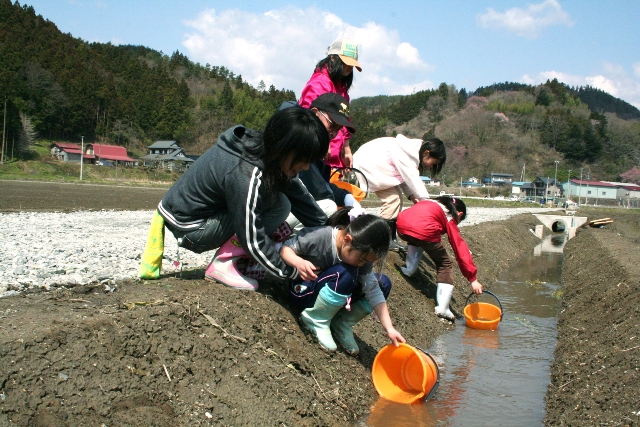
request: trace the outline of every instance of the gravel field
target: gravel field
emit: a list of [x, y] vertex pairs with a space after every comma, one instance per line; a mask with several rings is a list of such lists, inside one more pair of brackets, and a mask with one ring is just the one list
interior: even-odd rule
[[[126, 211], [105, 210], [101, 211], [49, 212], [25, 212], [0, 214], [0, 233], [3, 237], [0, 247], [0, 297], [13, 295], [30, 288], [44, 288], [95, 283], [103, 283], [108, 292], [117, 280], [137, 278], [140, 257], [144, 248], [153, 211]], [[184, 250], [178, 251], [176, 241], [168, 231], [165, 240], [165, 258], [162, 271], [164, 275], [180, 270], [173, 263], [179, 259], [184, 269], [200, 268], [208, 263], [213, 252], [197, 254]], [[466, 219], [460, 227], [466, 227], [488, 221], [498, 221], [523, 213], [551, 212], [549, 208], [470, 208]], [[377, 213], [377, 209], [369, 209], [372, 213]]]

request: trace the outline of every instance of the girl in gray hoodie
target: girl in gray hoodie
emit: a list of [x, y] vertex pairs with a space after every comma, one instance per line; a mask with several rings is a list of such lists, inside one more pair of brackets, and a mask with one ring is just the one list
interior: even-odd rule
[[291, 211], [306, 226], [322, 226], [327, 218], [297, 177], [298, 171], [308, 169], [310, 163], [322, 158], [328, 150], [329, 136], [323, 124], [311, 110], [297, 107], [279, 111], [270, 118], [263, 132], [254, 131], [241, 126], [235, 126], [222, 134], [215, 145], [199, 158], [175, 183], [159, 203], [158, 210], [168, 228], [178, 240], [181, 246], [197, 253], [219, 248], [205, 272], [205, 277], [236, 289], [255, 290], [258, 284], [247, 270], [252, 265], [251, 258], [261, 267], [276, 277], [293, 279], [299, 276], [297, 269], [286, 265], [274, 247], [272, 236], [282, 241], [288, 230], [279, 229]]

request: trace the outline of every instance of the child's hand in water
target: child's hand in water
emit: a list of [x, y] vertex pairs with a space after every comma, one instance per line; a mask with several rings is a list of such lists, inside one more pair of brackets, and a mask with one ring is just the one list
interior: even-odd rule
[[398, 346], [398, 343], [406, 343], [406, 341], [402, 335], [396, 330], [393, 327], [386, 331], [387, 335], [395, 346]]
[[307, 281], [315, 280], [318, 277], [315, 273], [316, 267], [309, 261], [300, 258], [293, 267], [297, 268], [299, 275], [302, 280]]

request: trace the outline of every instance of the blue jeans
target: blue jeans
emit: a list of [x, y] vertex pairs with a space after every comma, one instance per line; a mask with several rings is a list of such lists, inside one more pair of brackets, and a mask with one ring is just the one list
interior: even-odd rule
[[[207, 219], [197, 230], [186, 232], [178, 230], [172, 232], [178, 241], [182, 240], [180, 246], [196, 253], [201, 253], [218, 248], [232, 237], [236, 232], [233, 228], [233, 216], [227, 211], [222, 211]], [[291, 208], [291, 204], [287, 197], [282, 193], [278, 193], [279, 197], [275, 203], [263, 211], [260, 216], [267, 236], [271, 235], [286, 219], [290, 212]]]

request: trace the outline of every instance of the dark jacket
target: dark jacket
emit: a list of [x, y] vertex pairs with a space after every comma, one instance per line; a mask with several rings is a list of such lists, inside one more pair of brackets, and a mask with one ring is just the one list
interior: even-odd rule
[[[262, 221], [261, 213], [271, 208], [278, 199], [265, 186], [262, 176], [264, 166], [261, 159], [254, 160], [243, 157], [244, 147], [262, 144], [261, 135], [242, 126], [237, 126], [224, 132], [219, 138], [216, 144], [197, 160], [176, 182], [169, 190], [157, 207], [169, 227], [184, 231], [196, 230], [210, 217], [219, 212], [228, 212], [231, 216], [234, 230], [245, 251], [274, 275], [283, 278], [296, 278], [299, 274], [295, 268], [287, 266], [276, 251], [272, 240], [266, 235]], [[306, 226], [323, 226], [327, 218], [298, 178], [294, 178], [286, 188], [277, 189], [286, 195], [291, 202], [293, 214]]]
[[331, 167], [326, 164], [323, 160], [318, 160], [310, 165], [308, 170], [300, 171], [298, 175], [299, 178], [316, 201], [328, 199], [333, 200], [340, 207], [345, 206], [345, 197], [349, 192], [336, 186], [335, 184], [329, 182], [331, 175]]
[[301, 180], [315, 200], [321, 200], [330, 199], [335, 201], [333, 193], [328, 183], [331, 170], [322, 160], [318, 160], [310, 165], [309, 169], [298, 172], [298, 178]]

